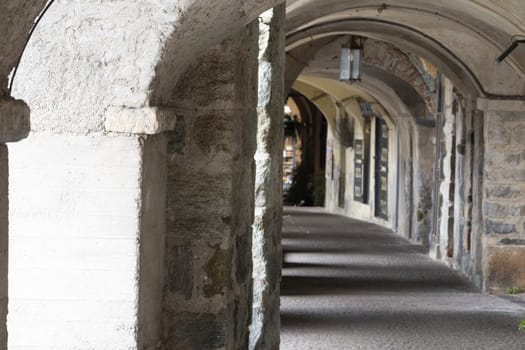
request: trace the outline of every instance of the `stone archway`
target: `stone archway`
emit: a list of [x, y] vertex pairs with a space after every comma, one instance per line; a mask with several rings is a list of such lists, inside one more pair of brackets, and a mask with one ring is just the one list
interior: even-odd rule
[[[163, 198], [169, 177], [166, 149], [176, 158], [182, 149], [176, 140], [189, 129], [214, 128], [216, 155], [248, 165], [252, 160], [254, 131], [246, 141], [231, 124], [225, 126], [213, 118], [216, 111], [200, 118], [201, 122], [183, 123], [174, 117], [195, 113], [179, 106], [193, 95], [176, 96], [178, 91], [209, 88], [209, 79], [221, 79], [220, 74], [198, 81], [187, 69], [201, 57], [211, 59], [212, 69], [201, 74], [225, 72], [221, 87], [231, 86], [227, 101], [249, 101], [252, 91], [246, 91], [246, 100], [236, 94], [243, 82], [232, 80], [230, 63], [245, 59], [241, 65], [253, 83], [253, 64], [247, 63], [257, 55], [244, 52], [256, 42], [255, 38], [247, 39], [247, 45], [236, 48], [247, 56], [214, 51], [211, 58], [208, 51], [233, 33], [248, 35], [243, 29], [262, 12], [281, 1], [222, 1], [218, 4], [197, 0], [191, 1], [145, 3], [103, 2], [56, 3], [52, 6], [29, 44], [21, 64], [13, 95], [25, 99], [32, 109], [33, 132], [39, 133], [31, 141], [40, 154], [21, 144], [14, 169], [27, 173], [14, 185], [40, 193], [41, 204], [28, 205], [32, 193], [21, 193], [16, 200], [19, 206], [14, 215], [32, 217], [34, 228], [57, 233], [46, 220], [60, 212], [57, 222], [84, 235], [92, 234], [89, 230], [109, 233], [114, 241], [121, 237], [118, 227], [127, 227], [124, 241], [130, 244], [118, 264], [110, 264], [111, 273], [99, 282], [116, 281], [122, 270], [126, 270], [124, 298], [123, 322], [113, 329], [125, 342], [154, 344], [159, 325], [140, 327], [135, 339], [134, 297], [155, 302], [138, 311], [145, 321], [158, 318], [162, 275], [152, 274], [152, 280], [140, 280], [140, 271], [159, 271], [163, 265], [163, 226], [155, 223], [165, 220], [158, 215], [166, 205]], [[522, 166], [512, 155], [522, 148], [517, 131], [522, 124], [524, 53], [518, 51], [502, 65], [489, 70], [487, 60], [504, 49], [506, 39], [524, 27], [519, 0], [503, 6], [490, 1], [459, 1], [439, 7], [439, 3], [417, 4], [408, 0], [380, 11], [376, 4], [365, 0], [352, 2], [299, 0], [288, 2], [288, 38], [296, 44], [317, 36], [356, 32], [365, 33], [426, 57], [434, 62], [474, 99], [478, 94], [486, 99], [471, 102], [477, 124], [484, 123], [485, 131], [476, 128], [475, 150], [477, 162], [485, 155], [490, 160], [485, 171], [487, 182], [475, 182], [473, 231], [477, 231], [478, 244], [487, 246], [486, 286], [522, 280], [520, 274], [507, 275], [500, 261], [520, 261], [523, 249], [517, 237], [522, 234], [520, 210], [516, 203], [522, 199], [521, 186], [524, 180], [516, 171], [508, 175], [501, 170], [510, 163]], [[34, 19], [45, 5], [44, 1], [20, 5], [8, 0], [1, 29], [7, 34], [0, 44], [0, 81], [5, 82], [22, 49]], [[249, 220], [248, 205], [234, 215], [217, 215], [216, 227], [244, 226]], [[9, 120], [17, 113], [27, 121], [27, 107], [10, 99], [4, 106], [17, 105], [16, 112], [1, 112], [2, 119]], [[206, 248], [208, 261], [220, 261], [228, 258], [230, 249], [218, 246], [215, 250]], [[190, 260], [191, 249], [176, 248], [175, 265], [182, 266]], [[235, 333], [231, 344], [246, 342], [246, 332], [244, 319]], [[51, 192], [53, 181], [64, 175], [70, 186], [60, 187], [59, 193]], [[230, 169], [229, 175], [238, 180], [240, 187], [249, 187], [249, 178]], [[220, 278], [224, 273], [201, 261], [200, 269]], [[79, 240], [76, 245], [63, 246], [62, 253], [87, 248]], [[33, 244], [28, 236], [18, 242], [20, 251]], [[79, 214], [94, 210], [96, 219], [79, 219]], [[109, 240], [91, 241], [92, 247], [109, 247]], [[261, 163], [276, 150], [272, 149], [259, 154]], [[511, 185], [502, 188], [498, 181], [510, 176]], [[114, 217], [125, 217], [124, 223], [108, 219], [114, 206]], [[141, 240], [146, 232], [154, 232], [152, 240]], [[205, 316], [202, 322], [215, 325], [214, 318]], [[204, 93], [202, 97], [220, 104], [217, 95], [211, 98]], [[279, 210], [275, 205], [271, 207], [272, 216], [279, 217]], [[248, 145], [245, 153], [233, 151], [241, 145]], [[213, 155], [194, 166], [203, 168]], [[85, 304], [82, 311], [101, 310]], [[36, 210], [49, 205], [54, 213]], [[446, 26], [464, 15], [464, 22]], [[402, 13], [408, 9], [414, 17], [407, 19]], [[215, 296], [221, 294], [212, 286], [208, 291]], [[6, 98], [9, 93], [3, 83], [1, 92]], [[226, 108], [239, 121], [238, 111]], [[181, 89], [185, 77], [192, 83]], [[202, 282], [202, 293], [206, 294], [207, 282]], [[45, 167], [53, 163], [60, 172]], [[484, 120], [476, 110], [486, 111]], [[206, 150], [209, 139], [199, 145]], [[100, 190], [100, 197], [87, 195]], [[115, 252], [111, 248], [104, 257], [111, 256]], [[347, 18], [356, 19], [341, 27]], [[233, 296], [247, 293], [234, 290]], [[490, 206], [481, 207], [484, 198]], [[399, 37], [407, 38], [403, 46]], [[511, 235], [503, 241], [501, 234]], [[210, 306], [191, 304], [195, 308]], [[253, 116], [253, 110], [242, 110]], [[32, 185], [25, 188], [24, 179]], [[37, 192], [46, 187], [50, 192]], [[75, 275], [74, 268], [66, 274]], [[481, 238], [484, 231], [489, 238]]]

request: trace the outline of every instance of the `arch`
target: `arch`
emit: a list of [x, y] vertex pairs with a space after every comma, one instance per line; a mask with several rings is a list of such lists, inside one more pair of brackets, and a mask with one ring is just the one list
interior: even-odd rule
[[[392, 81], [386, 80], [384, 75], [370, 75], [364, 71], [361, 83], [349, 85], [334, 79], [331, 75], [300, 76], [295, 87], [302, 91], [307, 90], [299, 88], [305, 84], [319, 91], [307, 94], [312, 97], [324, 96], [323, 100], [329, 100], [329, 96], [333, 96], [331, 100], [340, 101], [352, 96], [361, 95], [367, 100], [374, 101], [387, 113], [381, 113], [386, 116], [389, 127], [399, 141], [397, 157], [400, 171], [391, 181], [392, 185], [396, 182], [399, 189], [397, 200], [392, 203], [392, 212], [396, 214], [392, 218], [392, 224], [397, 228], [397, 232], [414, 241], [428, 246], [427, 227], [431, 210], [424, 210], [428, 203], [427, 194], [431, 192], [432, 164], [434, 147], [431, 141], [433, 136], [433, 123], [422, 122], [414, 114], [414, 109], [406, 106], [415, 103], [405, 96], [399, 95], [399, 91], [410, 90], [408, 83], [402, 88], [397, 85], [391, 85]], [[363, 121], [358, 112], [356, 120], [357, 124], [362, 130]], [[406, 208], [412, 215], [407, 216], [405, 212], [397, 212], [398, 208]], [[408, 94], [417, 95], [415, 89]], [[420, 104], [424, 105], [424, 101], [420, 98]], [[416, 210], [420, 213], [415, 217]]]
[[[253, 109], [221, 104], [221, 95], [213, 91], [208, 115], [199, 115], [200, 123], [187, 123], [185, 117], [193, 112], [191, 98], [196, 97], [201, 103], [211, 99], [205, 92], [214, 89], [213, 82], [231, 88], [226, 95], [236, 102], [243, 101], [252, 107], [254, 72], [249, 68], [257, 50], [252, 32], [240, 29], [249, 24], [261, 11], [283, 1], [251, 0], [242, 2], [227, 0], [217, 3], [201, 0], [182, 0], [177, 2], [125, 2], [121, 1], [57, 3], [50, 8], [24, 54], [19, 75], [15, 83], [14, 94], [27, 100], [33, 109], [34, 131], [78, 137], [79, 142], [104, 144], [95, 154], [78, 152], [93, 159], [107, 159], [108, 151], [121, 150], [121, 154], [110, 159], [118, 163], [126, 155], [130, 171], [122, 177], [134, 175], [133, 194], [127, 193], [128, 203], [138, 203], [137, 198], [149, 198], [142, 185], [162, 184], [169, 177], [161, 171], [154, 180], [149, 179], [148, 166], [166, 168], [164, 150], [169, 147], [172, 159], [188, 155], [180, 150], [197, 129], [197, 149], [217, 156], [190, 165], [205, 171], [210, 164], [241, 162], [246, 169], [252, 169], [253, 134]], [[518, 50], [504, 63], [491, 70], [484, 69], [492, 58], [505, 48], [504, 42], [515, 32], [524, 30], [523, 19], [507, 11], [509, 3], [525, 11], [519, 0], [479, 1], [429, 2], [403, 0], [381, 10], [375, 2], [361, 0], [353, 1], [291, 0], [289, 4], [288, 40], [290, 49], [315, 40], [354, 33], [392, 44], [400, 49], [427, 59], [436, 65], [472, 98], [479, 96], [491, 98], [524, 99], [524, 53]], [[368, 81], [361, 88], [370, 95], [387, 99], [381, 103], [388, 109], [412, 115], [402, 95], [390, 96], [398, 77], [385, 74], [386, 84], [378, 83], [381, 73], [371, 65], [364, 73]], [[225, 248], [218, 242], [206, 251], [209, 264], [198, 263], [217, 279], [250, 265], [241, 263], [226, 272], [215, 268], [232, 262], [231, 257], [249, 244], [241, 239]], [[0, 64], [0, 81], [2, 85], [13, 65], [39, 7], [35, 5], [23, 16], [23, 23], [7, 37], [7, 43], [14, 43], [15, 48], [10, 56]], [[250, 198], [237, 195], [232, 202], [241, 207], [235, 216], [223, 211], [213, 213], [219, 227], [247, 228], [250, 215]], [[233, 309], [218, 310], [216, 314], [196, 315], [203, 324], [216, 324], [217, 317], [239, 317], [245, 325], [247, 301], [238, 302], [237, 294], [227, 292]], [[239, 188], [250, 187], [248, 176], [229, 169], [217, 175], [223, 182], [208, 181], [218, 190], [232, 183]], [[193, 271], [193, 266], [184, 265], [192, 256], [192, 242], [185, 241], [170, 252], [184, 268]], [[245, 43], [246, 56], [233, 54], [217, 45], [232, 34], [240, 43], [227, 42], [223, 48]], [[164, 136], [138, 136], [134, 133], [148, 134], [150, 129], [137, 127], [143, 119], [164, 125], [155, 127], [152, 134], [168, 131], [170, 144]], [[108, 126], [107, 120], [130, 120], [134, 127], [120, 130]], [[216, 132], [217, 140], [211, 153], [206, 133], [199, 133], [199, 127]], [[337, 112], [331, 93], [319, 97], [326, 109]], [[204, 282], [203, 292], [214, 296], [223, 292]], [[237, 63], [245, 81], [236, 78], [231, 69], [231, 62]], [[144, 208], [126, 207], [125, 215], [142, 215]], [[58, 149], [66, 145], [72, 149], [78, 144], [64, 137], [67, 142], [53, 144]], [[217, 111], [234, 114], [236, 119], [216, 118]], [[193, 292], [182, 287], [182, 294], [173, 298], [178, 302]], [[236, 331], [235, 337], [245, 338], [246, 329], [241, 326]], [[140, 216], [141, 220], [132, 227], [154, 224]], [[67, 206], [68, 194], [61, 198], [74, 216], [76, 207]], [[182, 183], [180, 189], [195, 189], [194, 183]], [[179, 279], [172, 287], [176, 289], [188, 281]], [[166, 192], [153, 187], [158, 199]], [[211, 204], [209, 198], [198, 197], [202, 203]], [[127, 326], [122, 332], [134, 332], [133, 326]], [[50, 155], [39, 148], [40, 154], [42, 159]], [[156, 239], [162, 242], [162, 234], [156, 231]], [[135, 340], [135, 334], [128, 333], [126, 338]], [[389, 87], [386, 93], [378, 91], [383, 86]], [[241, 111], [251, 118], [240, 119]], [[243, 127], [250, 136], [242, 138]], [[189, 324], [183, 316], [179, 324]], [[115, 135], [115, 131], [124, 132], [125, 136]], [[231, 128], [231, 120], [240, 122]], [[203, 70], [193, 70], [195, 63]], [[59, 96], [48, 91], [61, 91]], [[19, 6], [22, 13], [28, 8]], [[78, 161], [64, 156], [67, 161]]]
[[[436, 106], [437, 102], [436, 83], [437, 77], [425, 78], [422, 74], [422, 69], [418, 70], [415, 66], [414, 62], [410, 60], [408, 55], [402, 52], [389, 44], [370, 39], [365, 41], [363, 60], [363, 72], [368, 72], [368, 76], [381, 69], [381, 75], [386, 74], [397, 78], [411, 85], [413, 90], [419, 94], [427, 106], [429, 111], [433, 113], [437, 112]], [[333, 37], [338, 40], [332, 40], [326, 45], [319, 48], [317, 53], [308, 63], [303, 70], [302, 74], [313, 75], [331, 76], [335, 80], [339, 80], [339, 52], [341, 44], [348, 39]], [[432, 83], [431, 87], [428, 83]]]
[[8, 86], [8, 77], [17, 63], [24, 49], [30, 32], [35, 20], [39, 15], [46, 5], [47, 0], [37, 0], [30, 3], [24, 3], [14, 0], [7, 0], [2, 3], [2, 11], [0, 11], [0, 31], [3, 35], [0, 39], [0, 95], [9, 95]]
[[[448, 65], [467, 72], [472, 83], [479, 81], [486, 93], [496, 95], [523, 96], [523, 84], [516, 76], [523, 77], [523, 53], [515, 53], [514, 59], [500, 65], [495, 65], [489, 72], [483, 69], [487, 63], [486, 57], [495, 59], [509, 44], [511, 36], [523, 33], [523, 21], [508, 20], [514, 15], [509, 15], [510, 7], [493, 12], [482, 6], [490, 2], [480, 1], [475, 4], [465, 1], [456, 1], [445, 6], [435, 3], [423, 3], [411, 1], [404, 1], [383, 6], [365, 0], [361, 1], [346, 2], [335, 0], [325, 2], [309, 1], [291, 3], [288, 14], [288, 38], [306, 37], [323, 33], [347, 30], [380, 35], [389, 32], [389, 41], [399, 47], [413, 42], [412, 48], [423, 47], [428, 54], [421, 54], [416, 50], [408, 50], [430, 60], [444, 71], [443, 66]], [[438, 64], [442, 61], [455, 64]], [[344, 23], [354, 23], [350, 27]], [[514, 4], [519, 9], [519, 3]]]
[[[181, 332], [207, 331], [211, 337], [224, 340], [225, 347], [244, 348], [248, 340], [251, 293], [251, 228], [254, 212], [253, 192], [257, 87], [258, 27], [252, 23], [239, 30], [265, 7], [274, 3], [246, 2], [241, 11], [233, 0], [218, 5], [203, 1], [169, 2], [116, 2], [54, 2], [37, 28], [22, 58], [12, 94], [27, 100], [33, 112], [33, 134], [26, 142], [12, 149], [16, 160], [12, 169], [18, 181], [13, 183], [13, 257], [26, 258], [21, 248], [27, 235], [38, 230], [64, 237], [68, 250], [58, 246], [55, 256], [45, 258], [53, 265], [58, 260], [74, 262], [58, 281], [47, 264], [42, 272], [56, 288], [44, 289], [39, 297], [55, 298], [55, 310], [90, 310], [92, 317], [107, 318], [110, 310], [101, 303], [92, 305], [94, 299], [106, 300], [103, 287], [122, 311], [112, 322], [94, 326], [104, 330], [80, 330], [79, 322], [68, 322], [68, 316], [50, 325], [46, 334], [56, 333], [52, 328], [68, 324], [64, 337], [34, 341], [73, 347], [75, 341], [88, 343], [95, 348], [104, 348], [108, 340], [131, 348], [134, 342], [153, 348], [161, 338], [168, 347], [188, 347], [188, 341], [206, 341], [210, 337], [180, 336]], [[69, 295], [83, 300], [72, 306], [53, 296], [64, 289], [60, 282], [74, 279], [78, 268], [89, 270], [95, 254], [89, 251], [80, 267], [67, 252], [79, 248], [83, 239], [89, 241], [88, 246], [109, 244], [101, 238], [91, 237], [101, 231], [102, 236], [122, 238], [114, 246], [126, 256], [110, 266], [103, 260], [104, 273], [91, 273], [97, 278], [103, 275], [107, 282], [94, 284], [88, 297], [82, 299], [82, 284], [73, 283]], [[12, 280], [12, 306], [23, 305], [23, 287], [35, 283], [29, 267], [10, 264], [18, 278]], [[25, 342], [26, 313], [10, 313], [11, 346]], [[41, 201], [23, 205], [25, 196], [38, 186], [44, 194], [38, 199], [47, 201], [58, 219], [44, 222]], [[77, 186], [65, 186], [53, 193], [53, 181], [59, 181], [61, 174], [69, 174]], [[88, 232], [80, 218], [91, 210], [95, 230]], [[26, 169], [38, 169], [42, 161], [54, 166], [40, 170], [39, 180], [27, 175]], [[195, 226], [195, 215], [201, 215], [209, 208], [208, 215]], [[204, 33], [210, 34], [190, 50], [194, 40]], [[79, 236], [68, 237], [67, 232], [72, 225]], [[114, 189], [110, 183], [119, 178], [123, 182]], [[24, 212], [35, 218], [24, 223]], [[43, 244], [43, 234], [31, 246]], [[212, 26], [223, 23], [224, 27], [214, 32]], [[111, 223], [121, 217], [122, 227]], [[42, 252], [34, 249], [31, 256], [41, 256]], [[91, 189], [95, 177], [99, 187]], [[211, 318], [216, 326], [207, 328]], [[169, 291], [164, 294], [164, 278]], [[234, 333], [229, 327], [237, 321]], [[168, 95], [171, 100], [156, 98]], [[100, 254], [106, 259], [109, 250]], [[58, 175], [51, 169], [62, 169]], [[170, 259], [164, 260], [166, 250]]]

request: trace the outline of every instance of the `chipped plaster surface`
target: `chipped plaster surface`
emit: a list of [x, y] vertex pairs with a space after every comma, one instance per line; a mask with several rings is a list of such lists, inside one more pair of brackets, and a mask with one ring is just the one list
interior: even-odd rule
[[0, 94], [7, 94], [7, 77], [14, 68], [25, 45], [26, 40], [36, 18], [42, 11], [48, 0], [34, 0], [30, 1], [4, 0], [0, 6], [0, 33], [3, 33], [0, 37]]
[[15, 82], [13, 95], [28, 101], [33, 113], [33, 130], [84, 134], [103, 131], [104, 115], [109, 106], [123, 106], [131, 108], [139, 108], [151, 105], [165, 105], [173, 102], [173, 91], [178, 78], [192, 62], [210, 46], [216, 44], [238, 30], [265, 9], [279, 1], [243, 1], [239, 8], [239, 1], [227, 0], [212, 4], [202, 0], [170, 2], [166, 1], [141, 2], [85, 0], [76, 2], [68, 1], [58, 1], [52, 5], [35, 32], [24, 54]]

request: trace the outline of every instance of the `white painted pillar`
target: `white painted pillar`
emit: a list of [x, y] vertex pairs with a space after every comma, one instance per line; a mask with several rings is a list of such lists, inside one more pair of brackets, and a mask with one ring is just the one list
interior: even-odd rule
[[[142, 135], [132, 134], [130, 128], [121, 127], [122, 134], [115, 133], [84, 135], [34, 133], [26, 140], [10, 147], [11, 157], [11, 208], [10, 215], [12, 252], [9, 265], [10, 293], [8, 322], [9, 338], [9, 349], [155, 349], [161, 337], [161, 324], [165, 231], [166, 143], [163, 135], [143, 135], [145, 130], [132, 129]], [[143, 118], [136, 113], [145, 111], [132, 110], [129, 117], [134, 120]]]

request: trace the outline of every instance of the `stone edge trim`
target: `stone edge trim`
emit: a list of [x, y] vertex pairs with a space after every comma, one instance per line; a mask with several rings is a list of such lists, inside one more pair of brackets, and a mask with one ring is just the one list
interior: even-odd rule
[[513, 112], [521, 112], [525, 110], [525, 101], [519, 100], [501, 100], [482, 98], [477, 98], [477, 109], [483, 111], [490, 111]]
[[110, 107], [106, 113], [105, 122], [105, 130], [108, 132], [135, 134], [156, 135], [166, 131], [174, 130], [176, 123], [176, 115], [174, 110], [169, 108], [149, 107], [140, 108], [118, 107]]
[[31, 129], [30, 118], [30, 107], [23, 101], [14, 99], [9, 97], [0, 98], [0, 144], [19, 141], [27, 137]]

